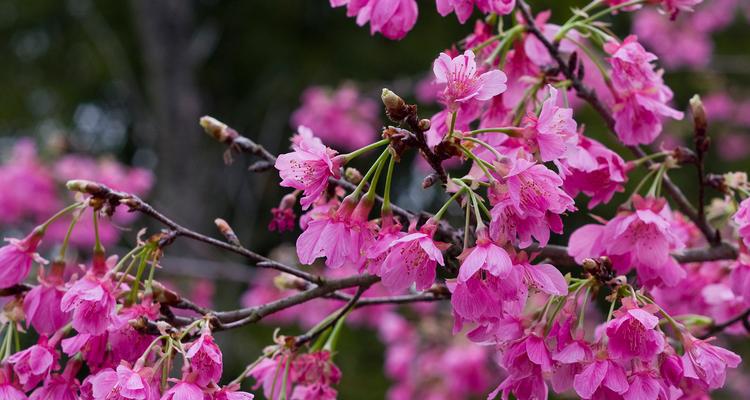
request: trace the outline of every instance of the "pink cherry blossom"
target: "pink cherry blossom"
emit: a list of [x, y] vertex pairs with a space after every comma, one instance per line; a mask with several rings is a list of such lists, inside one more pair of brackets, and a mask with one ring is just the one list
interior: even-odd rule
[[476, 246], [469, 249], [460, 257], [463, 261], [460, 268], [458, 279], [463, 282], [466, 281], [478, 271], [482, 269], [495, 276], [502, 278], [506, 277], [510, 273], [512, 266], [512, 262], [506, 250], [494, 243], [490, 238], [486, 228], [477, 230], [477, 235]]
[[505, 91], [507, 78], [503, 72], [495, 69], [478, 74], [474, 52], [468, 49], [464, 54], [453, 58], [444, 52], [434, 61], [433, 67], [436, 83], [446, 86], [441, 95], [441, 101], [452, 111], [456, 111], [461, 103], [474, 99], [481, 101], [486, 101]]
[[204, 330], [199, 338], [186, 346], [186, 357], [190, 360], [191, 368], [196, 374], [196, 382], [203, 386], [207, 385], [212, 381], [216, 383], [220, 380], [222, 373], [223, 366], [222, 359], [222, 352], [216, 344], [209, 330]]
[[125, 361], [133, 363], [141, 356], [155, 338], [155, 336], [138, 330], [131, 326], [131, 321], [138, 320], [142, 318], [149, 320], [156, 320], [159, 316], [159, 304], [146, 300], [141, 303], [132, 305], [121, 309], [113, 321], [111, 321], [108, 327], [108, 339], [107, 339], [111, 354], [111, 358], [116, 361]]
[[12, 373], [7, 365], [0, 367], [0, 398], [6, 400], [28, 400], [27, 396], [17, 387], [17, 383], [13, 381], [12, 377]]
[[141, 368], [133, 369], [125, 363], [117, 366], [116, 370], [108, 369], [103, 370], [91, 377], [90, 381], [92, 392], [93, 400], [157, 400], [159, 396], [156, 387], [152, 387], [152, 380], [154, 373], [150, 368]]
[[588, 204], [588, 208], [593, 208], [600, 204], [606, 204], [611, 200], [615, 193], [624, 191], [624, 186], [628, 178], [628, 173], [632, 166], [624, 161], [620, 156], [597, 141], [580, 135], [579, 144], [581, 151], [587, 153], [588, 157], [594, 161], [593, 167], [581, 166], [564, 159], [561, 163], [560, 174], [564, 181], [563, 187], [573, 198], [582, 192], [591, 198]]
[[574, 386], [576, 393], [584, 399], [590, 399], [601, 387], [605, 387], [614, 392], [620, 394], [624, 393], [629, 387], [626, 377], [626, 373], [620, 365], [608, 359], [596, 360], [584, 367], [582, 371], [574, 377]]
[[563, 181], [557, 174], [542, 165], [519, 158], [512, 161], [512, 166], [499, 185], [493, 188], [492, 198], [493, 206], [491, 211], [492, 219], [490, 225], [490, 231], [493, 238], [499, 242], [518, 239], [520, 247], [527, 247], [532, 243], [532, 235], [544, 247], [549, 240], [550, 232], [562, 233], [562, 222], [560, 216], [563, 212], [575, 210], [573, 199], [561, 189]]
[[93, 335], [82, 333], [62, 340], [61, 345], [63, 352], [69, 356], [75, 356], [80, 352], [87, 365], [92, 372], [98, 372], [100, 369], [111, 366], [116, 366], [119, 360], [112, 361], [108, 349], [108, 335], [105, 331], [104, 335]]
[[204, 400], [204, 394], [200, 387], [193, 383], [186, 381], [180, 381], [164, 393], [160, 400]]
[[612, 56], [608, 59], [612, 68], [611, 77], [616, 99], [613, 108], [613, 114], [615, 121], [615, 129], [621, 141], [627, 145], [646, 144], [652, 143], [662, 130], [661, 117], [669, 117], [680, 120], [684, 114], [671, 108], [666, 104], [672, 97], [672, 92], [664, 83], [660, 72], [656, 71], [651, 63], [657, 59], [655, 55], [646, 51], [638, 42], [636, 36], [630, 35], [620, 45], [612, 42], [605, 45], [605, 50]]
[[570, 151], [574, 150], [578, 143], [577, 124], [573, 117], [573, 109], [557, 106], [558, 98], [558, 90], [548, 84], [549, 96], [544, 102], [539, 116], [531, 115], [527, 116], [524, 132], [524, 137], [533, 143], [540, 155], [541, 161], [545, 162], [556, 160], [564, 156]]
[[57, 357], [53, 345], [49, 343], [46, 337], [42, 336], [37, 344], [10, 356], [7, 361], [12, 367], [20, 382], [26, 390], [32, 389], [39, 383], [45, 379], [56, 365]]
[[52, 272], [45, 276], [40, 269], [40, 284], [34, 287], [24, 296], [23, 305], [24, 313], [26, 317], [27, 326], [31, 325], [39, 333], [45, 335], [52, 335], [69, 321], [71, 316], [69, 312], [63, 312], [60, 308], [61, 301], [65, 293], [62, 275], [65, 264], [53, 263]]
[[110, 324], [115, 321], [115, 308], [116, 304], [111, 281], [107, 278], [100, 278], [90, 272], [74, 283], [61, 300], [61, 311], [73, 313], [73, 326], [78, 332], [98, 335], [104, 332]]
[[356, 16], [356, 22], [360, 27], [369, 22], [371, 34], [380, 33], [387, 38], [395, 40], [402, 39], [415, 25], [418, 14], [418, 8], [416, 0], [330, 0], [331, 7], [347, 6], [347, 16], [352, 17]]
[[[286, 382], [286, 389], [284, 389], [286, 393], [292, 393], [293, 379], [289, 376], [293, 376], [296, 372], [293, 367], [293, 361], [290, 355], [279, 355], [273, 358], [265, 358], [252, 369], [247, 375], [256, 379], [256, 384], [252, 389], [257, 389], [262, 386], [265, 398], [274, 399], [280, 398], [284, 382]], [[289, 367], [289, 374], [285, 379], [284, 374], [287, 367], [287, 363], [292, 363]]]
[[22, 282], [27, 276], [31, 267], [32, 262], [36, 261], [41, 263], [46, 262], [35, 252], [43, 236], [43, 232], [34, 231], [23, 239], [4, 239], [10, 244], [0, 247], [0, 288], [7, 288]]
[[613, 358], [627, 360], [637, 358], [646, 361], [653, 359], [658, 353], [662, 352], [665, 344], [664, 334], [656, 329], [660, 318], [652, 315], [657, 311], [655, 307], [648, 306], [643, 308], [639, 307], [630, 298], [625, 298], [621, 309], [615, 311], [613, 319], [606, 325], [606, 333], [609, 339], [608, 344], [608, 351]]
[[308, 127], [300, 126], [297, 134], [293, 140], [293, 152], [279, 155], [275, 164], [282, 179], [281, 186], [302, 190], [304, 194], [300, 202], [306, 210], [326, 190], [329, 177], [340, 178], [340, 168], [344, 160], [340, 157], [336, 157], [337, 152], [325, 146], [313, 133]]
[[438, 12], [441, 16], [446, 16], [454, 11], [460, 23], [465, 23], [471, 15], [475, 5], [484, 14], [495, 13], [501, 15], [506, 15], [511, 13], [515, 6], [515, 0], [436, 0], [436, 4]]
[[412, 283], [416, 283], [417, 290], [424, 290], [430, 287], [434, 282], [436, 274], [436, 265], [445, 265], [441, 249], [446, 247], [441, 243], [433, 240], [433, 236], [437, 228], [435, 221], [428, 221], [417, 231], [395, 240], [389, 245], [390, 250], [381, 267], [382, 284], [392, 292], [397, 292], [408, 288]]
[[80, 383], [75, 377], [82, 364], [80, 361], [72, 360], [67, 363], [63, 374], [53, 374], [46, 379], [43, 385], [35, 390], [31, 395], [29, 400], [45, 400], [49, 399], [58, 400], [80, 400], [78, 393], [80, 387]]
[[629, 386], [627, 391], [622, 396], [624, 400], [668, 400], [670, 398], [664, 386], [663, 387], [657, 373], [649, 370], [645, 370], [631, 374], [628, 380]]
[[715, 389], [724, 386], [727, 368], [736, 368], [741, 361], [741, 357], [730, 351], [720, 347], [709, 344], [712, 339], [704, 340], [697, 339], [686, 333], [683, 337], [683, 343], [685, 347], [685, 352], [682, 357], [682, 361], [685, 377], [699, 380], [710, 389]]
[[215, 392], [211, 398], [211, 400], [254, 400], [254, 395], [246, 392], [240, 391], [240, 385], [234, 384], [232, 385], [228, 385]]
[[353, 265], [359, 268], [366, 260], [363, 250], [374, 234], [367, 220], [367, 216], [372, 206], [363, 203], [367, 200], [363, 200], [356, 207], [352, 200], [345, 200], [337, 210], [331, 210], [328, 214], [308, 223], [307, 227], [297, 240], [297, 253], [301, 263], [311, 265], [318, 257], [326, 257], [326, 265], [331, 268], [340, 268], [346, 265]]

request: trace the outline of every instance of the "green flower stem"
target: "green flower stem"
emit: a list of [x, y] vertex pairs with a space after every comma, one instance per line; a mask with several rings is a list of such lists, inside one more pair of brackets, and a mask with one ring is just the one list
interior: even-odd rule
[[450, 205], [454, 201], [466, 190], [463, 187], [450, 197], [450, 198], [435, 214], [432, 218], [433, 220], [438, 221], [439, 221], [447, 210]]
[[386, 175], [386, 177], [381, 214], [391, 213], [391, 202], [390, 197], [392, 181], [393, 172], [394, 170], [395, 158], [392, 154], [389, 161], [388, 169]]
[[364, 187], [371, 177], [379, 167], [380, 163], [384, 162], [385, 157], [389, 155], [389, 151], [387, 148], [378, 158], [375, 162], [370, 168], [355, 189], [347, 198], [357, 201]]
[[351, 152], [343, 155], [347, 163], [348, 162], [357, 157], [365, 153], [389, 143], [391, 139], [383, 139], [373, 143]]

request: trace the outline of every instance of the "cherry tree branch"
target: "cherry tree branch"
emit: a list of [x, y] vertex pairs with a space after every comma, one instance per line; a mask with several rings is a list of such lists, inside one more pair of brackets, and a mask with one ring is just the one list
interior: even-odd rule
[[[547, 39], [538, 27], [527, 3], [523, 0], [519, 0], [519, 8], [524, 18], [527, 30], [537, 38], [543, 45], [556, 63], [560, 72], [568, 79], [579, 97], [589, 103], [592, 107], [603, 119], [611, 134], [616, 135], [614, 118], [609, 109], [598, 97], [595, 92], [585, 85], [582, 81], [582, 77], [576, 73], [576, 66], [566, 62], [563, 58], [558, 47]], [[692, 220], [711, 244], [717, 246], [721, 245], [721, 240], [718, 231], [710, 227], [704, 217], [700, 215], [678, 187], [664, 174], [663, 179], [663, 186], [667, 193], [685, 215]], [[626, 146], [639, 159], [646, 156], [646, 152], [639, 146]], [[646, 160], [646, 165], [650, 167], [655, 163], [651, 160]]]

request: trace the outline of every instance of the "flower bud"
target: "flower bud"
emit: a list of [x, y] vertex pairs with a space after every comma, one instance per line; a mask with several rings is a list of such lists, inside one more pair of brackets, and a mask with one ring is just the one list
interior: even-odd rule
[[226, 124], [210, 116], [204, 116], [200, 118], [200, 125], [204, 128], [205, 132], [220, 142], [224, 143], [233, 141], [238, 136], [237, 132]]

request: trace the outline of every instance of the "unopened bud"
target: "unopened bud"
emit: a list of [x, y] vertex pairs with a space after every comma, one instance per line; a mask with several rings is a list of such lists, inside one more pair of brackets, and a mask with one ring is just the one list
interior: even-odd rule
[[71, 191], [95, 195], [100, 193], [106, 189], [105, 186], [95, 182], [86, 180], [71, 180], [66, 183], [66, 188]]
[[275, 287], [281, 290], [298, 290], [302, 291], [307, 289], [307, 283], [301, 279], [288, 274], [283, 273], [274, 277], [273, 281]]
[[422, 131], [426, 131], [430, 129], [431, 125], [431, 121], [428, 119], [421, 119], [418, 124], [418, 128]]
[[386, 108], [387, 109], [392, 110], [390, 109], [396, 110], [404, 107], [405, 103], [403, 99], [392, 91], [384, 87], [381, 94], [381, 99]]
[[594, 274], [596, 273], [599, 267], [598, 263], [594, 260], [591, 258], [587, 258], [582, 261], [583, 270], [589, 273]]
[[699, 95], [695, 94], [689, 101], [690, 105], [696, 132], [700, 131], [705, 134], [707, 127], [707, 117], [704, 105], [703, 104]]
[[352, 167], [347, 167], [345, 170], [345, 176], [346, 180], [354, 184], [359, 184], [363, 178], [361, 172], [356, 169]]
[[226, 124], [210, 116], [204, 116], [200, 118], [200, 125], [204, 128], [205, 132], [220, 142], [230, 142], [239, 134], [235, 131]]
[[225, 220], [220, 218], [215, 218], [214, 222], [217, 227], [222, 235], [231, 243], [240, 247], [240, 243], [237, 236], [229, 224]]

